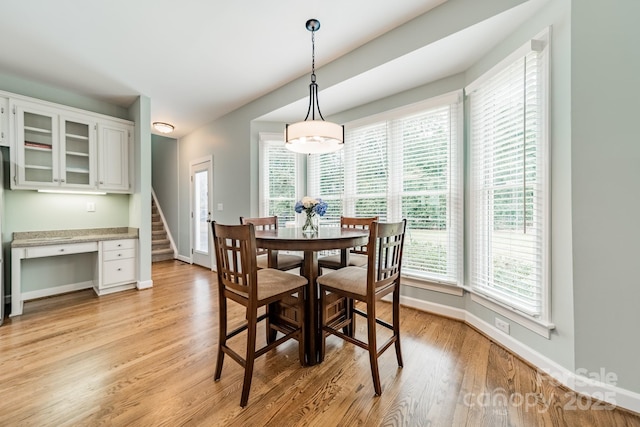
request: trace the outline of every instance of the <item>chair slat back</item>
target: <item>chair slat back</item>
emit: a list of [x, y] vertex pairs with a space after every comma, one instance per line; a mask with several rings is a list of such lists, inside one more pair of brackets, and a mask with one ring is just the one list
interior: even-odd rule
[[[278, 216], [260, 217], [249, 218], [240, 216], [240, 224], [253, 224], [256, 230], [273, 230], [278, 229]], [[261, 248], [257, 248], [257, 255], [262, 255], [268, 253], [267, 249]]]
[[219, 224], [214, 221], [212, 225], [219, 286], [223, 286], [237, 293], [243, 293], [251, 298], [255, 298], [257, 294], [256, 284], [257, 280], [256, 249], [255, 232], [253, 224], [239, 225], [225, 225]]
[[368, 253], [368, 292], [375, 292], [390, 285], [399, 280], [401, 272], [401, 265], [406, 225], [406, 219], [395, 223], [380, 223], [376, 221], [372, 224], [370, 231], [369, 246], [372, 250]]
[[[345, 228], [360, 229], [364, 229], [368, 230], [373, 222], [378, 220], [378, 216], [370, 217], [347, 217], [341, 216], [340, 221], [341, 227]], [[366, 255], [368, 253], [368, 249], [367, 245], [362, 245], [350, 249], [350, 252], [360, 254]]]

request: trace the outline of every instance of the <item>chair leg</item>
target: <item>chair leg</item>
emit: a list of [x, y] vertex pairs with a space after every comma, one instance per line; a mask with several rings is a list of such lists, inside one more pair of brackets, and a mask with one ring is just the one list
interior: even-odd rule
[[299, 348], [299, 359], [301, 366], [308, 366], [305, 357], [305, 324], [304, 320], [305, 304], [304, 290], [302, 288], [298, 293], [298, 304], [299, 320], [298, 324], [299, 330], [298, 338]]
[[346, 309], [347, 315], [350, 320], [350, 322], [345, 333], [349, 336], [353, 338], [355, 333], [356, 326], [355, 322], [356, 317], [354, 311], [354, 307], [355, 301], [351, 298], [346, 298]]
[[392, 305], [393, 317], [393, 334], [396, 336], [395, 347], [398, 365], [403, 368], [403, 362], [401, 350], [400, 337], [400, 317], [399, 313], [400, 309], [399, 300], [399, 286], [396, 285], [393, 294], [393, 301]]
[[214, 376], [214, 380], [217, 381], [220, 379], [224, 360], [224, 356], [223, 347], [226, 346], [227, 332], [227, 302], [223, 292], [219, 292], [219, 334], [218, 347], [216, 367]]
[[326, 341], [327, 333], [323, 329], [326, 324], [326, 317], [327, 319], [326, 310], [326, 291], [320, 286], [320, 299], [319, 304], [321, 315], [320, 323], [319, 327], [321, 340], [320, 343], [320, 350], [319, 363], [322, 363], [324, 361], [326, 349]]
[[247, 347], [246, 351], [244, 379], [240, 404], [241, 407], [245, 407], [247, 404], [251, 385], [255, 356], [256, 336], [257, 310], [254, 306], [253, 309], [250, 309], [247, 317], [248, 323]]
[[276, 340], [277, 332], [275, 329], [271, 328], [271, 316], [275, 311], [271, 304], [268, 304], [265, 308], [267, 316], [265, 323], [266, 329], [266, 341], [268, 345]]
[[368, 349], [369, 353], [372, 377], [374, 385], [375, 394], [379, 396], [381, 395], [381, 383], [379, 374], [377, 350], [376, 330], [375, 301], [367, 301], [367, 318], [368, 340]]

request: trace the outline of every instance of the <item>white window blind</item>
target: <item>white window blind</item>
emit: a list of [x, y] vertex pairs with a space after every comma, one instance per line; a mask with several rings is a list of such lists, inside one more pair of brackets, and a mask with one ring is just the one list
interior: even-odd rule
[[394, 156], [395, 163], [393, 169], [400, 173], [394, 193], [397, 193], [401, 207], [401, 217], [407, 218], [408, 232], [405, 238], [403, 269], [444, 283], [462, 283], [462, 220], [463, 216], [461, 170], [461, 153], [458, 140], [459, 110], [457, 103], [438, 107], [392, 123], [392, 133], [401, 143], [401, 149], [394, 152], [403, 154]]
[[336, 152], [325, 154], [317, 154], [309, 155], [307, 164], [308, 168], [308, 188], [307, 195], [316, 198], [321, 197], [327, 204], [327, 210], [322, 219], [322, 226], [334, 225], [338, 226], [340, 222], [340, 217], [343, 213], [344, 181], [344, 149]]
[[[343, 153], [343, 168], [339, 173], [332, 167], [339, 164], [332, 160], [337, 153], [310, 157], [309, 178], [312, 187], [323, 199], [339, 201], [341, 211], [336, 215], [355, 216], [378, 216], [380, 221], [397, 221], [403, 218], [408, 220], [403, 261], [403, 270], [405, 274], [424, 278], [441, 283], [460, 284], [462, 279], [462, 164], [459, 127], [461, 126], [459, 97], [457, 93], [405, 109], [383, 114], [359, 123], [348, 125]], [[334, 180], [343, 178], [343, 186]], [[340, 192], [333, 192], [332, 188], [340, 188]]]
[[259, 163], [260, 167], [260, 203], [259, 212], [260, 216], [267, 216], [278, 215], [279, 226], [285, 226], [286, 221], [296, 221], [294, 208], [296, 201], [300, 198], [299, 185], [300, 168], [299, 155], [285, 148], [284, 142], [281, 134], [261, 134], [260, 139]]
[[547, 266], [548, 226], [548, 162], [546, 130], [546, 50], [538, 43], [534, 44], [540, 49], [521, 54], [490, 77], [484, 78], [469, 94], [470, 105], [471, 223], [471, 284], [472, 288], [526, 314], [536, 317], [545, 317], [548, 294]]

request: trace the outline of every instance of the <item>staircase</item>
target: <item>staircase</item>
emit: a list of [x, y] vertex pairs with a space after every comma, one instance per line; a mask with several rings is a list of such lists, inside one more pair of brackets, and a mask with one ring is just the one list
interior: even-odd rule
[[152, 199], [151, 219], [152, 223], [152, 262], [155, 262], [174, 259], [174, 252], [171, 247], [171, 243], [167, 235], [162, 218], [157, 207], [154, 196]]

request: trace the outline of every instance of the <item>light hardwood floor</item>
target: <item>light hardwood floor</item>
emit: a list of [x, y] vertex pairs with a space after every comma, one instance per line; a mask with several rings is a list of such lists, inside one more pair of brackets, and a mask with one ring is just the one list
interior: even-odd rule
[[[297, 342], [291, 342], [257, 359], [248, 406], [243, 410], [239, 405], [243, 369], [227, 357], [220, 382], [213, 382], [217, 337], [217, 300], [215, 273], [172, 260], [153, 264], [154, 288], [142, 291], [127, 291], [98, 298], [89, 290], [25, 303], [24, 315], [6, 320], [0, 331], [0, 426], [201, 426], [355, 426], [640, 426], [640, 417], [602, 403], [589, 401], [557, 386], [517, 358], [463, 323], [403, 307], [401, 313], [404, 368], [399, 369], [392, 349], [379, 359], [383, 394], [375, 398], [366, 352], [331, 336], [327, 343], [327, 355], [323, 364], [302, 368], [297, 361]], [[239, 306], [231, 306], [232, 328], [244, 318]], [[388, 313], [387, 303], [379, 303], [379, 311]], [[359, 322], [358, 333], [363, 333], [364, 321]], [[236, 345], [241, 350], [243, 335]]]

